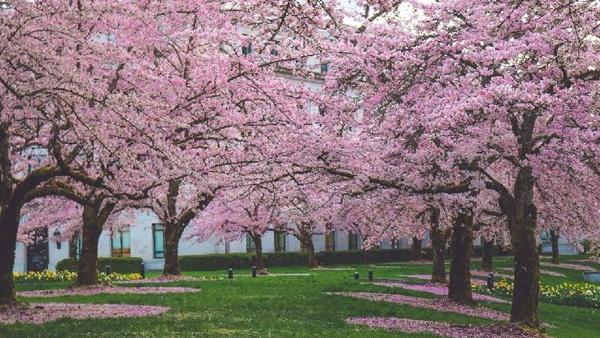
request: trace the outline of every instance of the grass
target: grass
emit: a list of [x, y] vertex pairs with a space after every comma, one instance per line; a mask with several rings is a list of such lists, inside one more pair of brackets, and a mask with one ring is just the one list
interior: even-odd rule
[[[221, 279], [179, 282], [168, 284], [174, 286], [200, 287], [202, 292], [194, 294], [150, 295], [103, 295], [84, 297], [68, 297], [28, 299], [37, 302], [108, 303], [120, 303], [170, 306], [171, 310], [163, 316], [132, 319], [128, 318], [105, 320], [79, 320], [63, 319], [40, 326], [19, 324], [15, 325], [0, 325], [0, 337], [171, 337], [176, 336], [217, 337], [398, 337], [402, 334], [346, 324], [345, 318], [353, 316], [390, 316], [464, 324], [486, 324], [492, 321], [412, 307], [323, 294], [332, 291], [369, 291], [387, 293], [396, 293], [424, 297], [434, 297], [429, 294], [375, 286], [363, 283], [369, 269], [373, 270], [376, 278], [397, 278], [401, 275], [430, 273], [431, 266], [401, 263], [396, 265], [371, 267], [364, 265], [352, 266], [361, 274], [361, 281], [352, 280], [353, 271], [308, 270], [302, 267], [274, 268], [270, 270], [275, 273], [310, 273], [312, 276], [244, 277], [249, 271], [237, 271], [235, 280], [228, 280], [224, 271], [185, 273], [192, 276], [217, 278]], [[546, 332], [555, 337], [596, 337], [600, 331], [600, 314], [597, 310], [544, 304], [540, 304], [541, 319], [552, 326]], [[559, 269], [555, 270], [567, 273], [567, 278], [542, 277], [545, 283], [557, 283], [565, 281], [582, 281], [581, 272]], [[68, 287], [68, 283], [20, 283], [18, 290]], [[509, 313], [510, 305], [486, 303], [482, 305]], [[496, 266], [512, 266], [512, 261], [506, 257], [495, 261]], [[429, 335], [405, 335], [412, 337], [433, 337]], [[473, 262], [474, 268], [480, 263]]]

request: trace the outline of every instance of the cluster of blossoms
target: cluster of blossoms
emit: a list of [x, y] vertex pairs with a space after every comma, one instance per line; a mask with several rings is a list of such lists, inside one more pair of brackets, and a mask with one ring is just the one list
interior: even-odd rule
[[[69, 281], [77, 281], [77, 272], [61, 271], [54, 272], [54, 271], [45, 270], [43, 271], [32, 271], [25, 273], [17, 272], [13, 273], [13, 280], [16, 282], [46, 282]], [[143, 279], [140, 273], [130, 273], [126, 274], [116, 273], [112, 273], [108, 274], [101, 272], [98, 275], [98, 281], [102, 283], [108, 283], [116, 281], [129, 281]]]
[[[596, 308], [600, 308], [600, 285], [596, 285], [591, 283], [562, 283], [558, 285], [550, 285], [540, 284], [540, 301], [560, 305], [565, 305], [581, 307]], [[473, 285], [474, 290], [481, 293], [485, 293], [497, 296], [512, 297], [513, 291], [513, 283], [509, 280], [503, 279], [498, 282], [493, 290], [489, 290], [486, 286], [480, 285]]]

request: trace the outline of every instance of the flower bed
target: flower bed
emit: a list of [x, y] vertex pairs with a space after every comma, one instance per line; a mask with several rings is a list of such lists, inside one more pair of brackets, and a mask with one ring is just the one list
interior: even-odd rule
[[[68, 271], [61, 271], [55, 272], [47, 270], [39, 272], [33, 272], [21, 273], [17, 272], [13, 273], [13, 280], [18, 283], [21, 282], [46, 282], [69, 281], [77, 281], [77, 273]], [[121, 281], [138, 280], [142, 278], [141, 274], [137, 273], [127, 273], [129, 274], [113, 273], [107, 274], [103, 272], [98, 272], [98, 282], [105, 283], [116, 281]]]
[[361, 325], [392, 331], [400, 331], [406, 333], [428, 333], [444, 337], [458, 338], [469, 337], [475, 338], [479, 337], [492, 338], [513, 338], [536, 337], [540, 335], [526, 332], [517, 326], [511, 325], [501, 325], [497, 324], [484, 326], [462, 325], [456, 325], [438, 322], [389, 317], [355, 317], [346, 319], [346, 322], [350, 324]]
[[[588, 283], [563, 283], [554, 286], [550, 285], [540, 284], [540, 301], [560, 305], [565, 305], [581, 307], [596, 308], [600, 308], [600, 285]], [[490, 290], [483, 286], [474, 285], [473, 289], [478, 292], [496, 296], [506, 297], [508, 298], [512, 297], [513, 289], [512, 281], [504, 279], [497, 282], [494, 289]]]
[[27, 297], [48, 297], [71, 296], [86, 296], [102, 294], [158, 294], [181, 293], [190, 293], [199, 292], [200, 290], [195, 288], [177, 287], [126, 287], [103, 285], [95, 285], [93, 286], [86, 286], [63, 289], [47, 290], [35, 290], [18, 292], [18, 296]]
[[426, 308], [446, 312], [450, 312], [473, 317], [477, 317], [500, 321], [506, 321], [510, 318], [506, 313], [482, 307], [475, 307], [453, 302], [447, 299], [427, 299], [402, 295], [394, 294], [371, 293], [365, 292], [337, 292], [328, 294], [338, 295], [374, 301], [380, 301], [408, 305], [420, 308]]
[[162, 314], [168, 311], [169, 307], [157, 306], [131, 305], [123, 304], [75, 304], [53, 303], [45, 303], [41, 304], [19, 305], [0, 310], [0, 323], [11, 324], [17, 323], [40, 324], [55, 320], [62, 318], [84, 319], [93, 318], [104, 318], [135, 317], [152, 316]]

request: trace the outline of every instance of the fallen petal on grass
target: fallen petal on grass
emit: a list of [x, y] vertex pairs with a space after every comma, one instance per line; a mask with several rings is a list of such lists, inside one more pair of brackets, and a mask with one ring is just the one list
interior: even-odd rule
[[[414, 275], [400, 275], [400, 277], [422, 280], [430, 281], [432, 276], [427, 274], [416, 274]], [[471, 278], [471, 283], [477, 284], [480, 285], [484, 285], [487, 283], [486, 282], [480, 279], [473, 278], [472, 280]]]
[[[562, 273], [548, 270], [540, 269], [540, 272], [541, 274], [555, 277], [567, 277]], [[506, 268], [497, 268], [497, 270], [505, 271], [509, 272], [513, 272], [515, 270], [512, 268], [508, 268], [508, 267]]]
[[464, 304], [453, 302], [446, 298], [440, 299], [427, 299], [403, 295], [393, 294], [374, 293], [362, 292], [335, 292], [330, 294], [374, 301], [380, 301], [399, 304], [409, 305], [413, 307], [432, 309], [439, 311], [456, 313], [472, 317], [477, 317], [500, 321], [507, 321], [509, 318], [508, 314], [494, 310], [482, 307], [469, 306]]
[[527, 332], [518, 326], [497, 324], [485, 326], [459, 325], [438, 322], [388, 317], [356, 317], [346, 319], [346, 322], [350, 324], [361, 325], [392, 331], [400, 331], [406, 333], [428, 333], [438, 335], [443, 337], [460, 338], [466, 337], [475, 338], [481, 337], [490, 338], [512, 338], [543, 337], [535, 333]]
[[583, 271], [594, 271], [596, 270], [592, 267], [584, 265], [576, 264], [563, 263], [559, 264], [555, 264], [548, 262], [540, 262], [540, 266], [548, 267], [565, 269]]
[[64, 289], [46, 290], [38, 290], [18, 292], [18, 296], [27, 297], [48, 297], [71, 296], [88, 296], [102, 294], [159, 294], [182, 293], [190, 293], [199, 292], [201, 289], [185, 287], [127, 287], [100, 285], [95, 286], [77, 287]]
[[[411, 284], [399, 282], [375, 282], [374, 285], [389, 287], [394, 287], [406, 289], [410, 290], [431, 293], [437, 295], [444, 296], [448, 296], [448, 286], [445, 284], [436, 284], [432, 283], [420, 284]], [[508, 301], [494, 297], [477, 293], [472, 293], [474, 300], [481, 301], [487, 301], [501, 303], [510, 303]]]
[[158, 306], [132, 305], [124, 304], [78, 304], [56, 303], [39, 303], [41, 304], [18, 305], [0, 310], [0, 323], [9, 324], [19, 323], [34, 324], [41, 324], [63, 318], [84, 319], [97, 318], [101, 319], [127, 317], [135, 317], [154, 316], [162, 314], [168, 311], [170, 307]]

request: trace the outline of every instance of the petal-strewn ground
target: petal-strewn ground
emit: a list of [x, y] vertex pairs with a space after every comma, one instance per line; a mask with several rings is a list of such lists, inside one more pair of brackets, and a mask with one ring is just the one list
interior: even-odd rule
[[[390, 287], [396, 287], [416, 291], [431, 293], [437, 295], [444, 296], [448, 296], [448, 286], [444, 284], [436, 284], [432, 283], [420, 284], [411, 284], [393, 281], [394, 282], [388, 281], [384, 282], [377, 282], [372, 284], [381, 286]], [[500, 303], [511, 303], [505, 300], [490, 296], [476, 293], [473, 292], [473, 299], [480, 301], [488, 301]]]
[[185, 287], [123, 287], [117, 286], [97, 285], [99, 286], [77, 287], [63, 289], [26, 291], [18, 292], [18, 296], [27, 297], [48, 297], [71, 296], [85, 296], [103, 294], [158, 294], [181, 293], [190, 293], [199, 292], [200, 289]]
[[[541, 274], [555, 277], [567, 277], [562, 273], [548, 270], [540, 269], [540, 272]], [[513, 268], [505, 267], [506, 268], [500, 267], [502, 268], [497, 268], [497, 270], [511, 272], [515, 271], [514, 270]]]
[[153, 316], [165, 313], [170, 309], [168, 307], [158, 306], [133, 305], [121, 304], [78, 304], [56, 303], [44, 303], [40, 304], [31, 304], [27, 306], [20, 305], [0, 311], [0, 323], [12, 324], [15, 323], [40, 324], [56, 320], [62, 318], [84, 319], [93, 318], [105, 318], [134, 317]]
[[518, 327], [514, 326], [504, 325], [475, 326], [467, 325], [454, 325], [446, 323], [399, 318], [389, 317], [355, 317], [346, 319], [349, 324], [364, 325], [371, 327], [392, 331], [399, 331], [407, 333], [430, 333], [444, 337], [459, 338], [469, 337], [472, 338], [512, 338], [539, 337], [539, 335], [534, 335], [524, 331]]
[[427, 299], [403, 295], [393, 294], [374, 293], [364, 292], [335, 292], [328, 294], [344, 296], [375, 301], [379, 301], [409, 305], [414, 307], [431, 309], [439, 311], [456, 313], [468, 316], [484, 318], [501, 321], [507, 321], [509, 318], [508, 314], [494, 310], [482, 307], [475, 307], [453, 302], [447, 299]]
[[[400, 277], [403, 277], [415, 279], [430, 281], [432, 277], [431, 275], [425, 274], [414, 274], [412, 275], [400, 275]], [[471, 278], [471, 283], [474, 284], [482, 285], [486, 285], [486, 282], [480, 279], [473, 278], [472, 280]]]
[[594, 271], [596, 270], [592, 267], [584, 265], [576, 264], [562, 263], [557, 265], [549, 262], [540, 262], [540, 266], [566, 269], [582, 271]]

